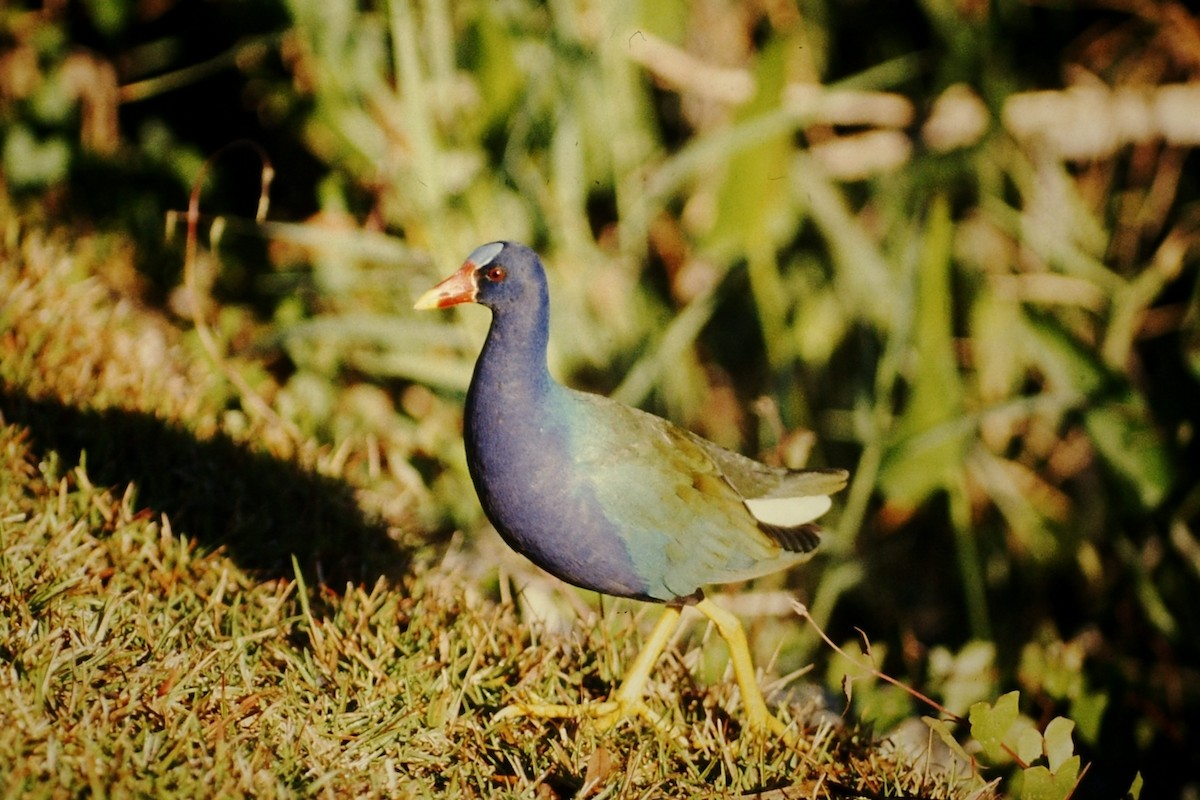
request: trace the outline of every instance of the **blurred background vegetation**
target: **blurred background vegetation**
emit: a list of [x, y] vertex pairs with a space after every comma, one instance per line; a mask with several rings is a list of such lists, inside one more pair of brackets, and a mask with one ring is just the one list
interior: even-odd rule
[[[1070, 716], [1095, 796], [1116, 796], [1140, 769], [1157, 796], [1180, 796], [1200, 749], [1200, 219], [1200, 21], [1185, 3], [988, 0], [733, 2], [437, 2], [95, 0], [0, 9], [0, 215], [12, 220], [101, 235], [134, 247], [140, 272], [122, 283], [131, 300], [160, 308], [184, 326], [197, 309], [212, 319], [222, 347], [262, 365], [250, 381], [308, 437], [354, 444], [345, 460], [395, 513], [436, 545], [457, 529], [473, 536], [484, 527], [463, 463], [456, 416], [487, 321], [485, 313], [416, 316], [411, 300], [483, 241], [516, 238], [541, 250], [552, 274], [554, 370], [566, 381], [657, 411], [725, 445], [783, 463], [846, 466], [855, 476], [818, 563], [765, 585], [795, 592], [839, 641], [865, 630], [886, 670], [938, 696], [953, 712], [1016, 687], [1034, 721]], [[230, 150], [211, 166], [200, 195], [208, 249], [191, 290], [183, 285], [180, 211], [205, 159], [240, 138], [258, 143], [275, 168], [267, 222], [253, 222], [261, 165], [250, 149]], [[885, 688], [855, 694], [856, 713], [882, 730], [921, 709]], [[797, 623], [778, 659], [781, 673], [829, 657]]]

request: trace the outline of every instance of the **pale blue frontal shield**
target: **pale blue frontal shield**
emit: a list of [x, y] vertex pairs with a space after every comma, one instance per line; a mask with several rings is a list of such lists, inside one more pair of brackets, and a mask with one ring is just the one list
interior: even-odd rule
[[481, 267], [490, 263], [503, 249], [505, 245], [501, 242], [494, 242], [478, 246], [466, 259], [477, 267]]

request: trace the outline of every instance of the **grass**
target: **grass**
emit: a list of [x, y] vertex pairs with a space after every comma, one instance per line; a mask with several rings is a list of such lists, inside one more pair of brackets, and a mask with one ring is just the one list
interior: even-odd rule
[[[479, 608], [438, 622], [470, 653], [465, 666], [438, 652], [454, 715], [437, 774], [479, 769], [462, 793], [688, 793], [715, 775], [721, 790], [773, 785], [791, 755], [766, 756], [762, 770], [706, 726], [738, 720], [722, 650], [693, 628], [664, 663], [661, 703], [694, 732], [690, 753], [642, 753], [656, 738], [635, 726], [599, 739], [578, 725], [490, 728], [490, 711], [527, 692], [564, 700], [606, 696], [647, 620], [551, 582], [487, 534], [461, 452], [460, 403], [488, 318], [480, 309], [417, 317], [411, 300], [482, 241], [518, 238], [545, 256], [554, 302], [550, 367], [566, 381], [653, 410], [732, 448], [780, 461], [849, 467], [854, 481], [835, 506], [820, 559], [720, 599], [750, 621], [757, 662], [834, 706], [798, 716], [923, 731], [922, 703], [832, 651], [860, 652], [869, 634], [871, 660], [968, 720], [938, 740], [1026, 796], [1107, 798], [1142, 774], [1154, 796], [1187, 796], [1198, 739], [1200, 539], [1200, 285], [1194, 108], [1199, 71], [1183, 42], [1198, 23], [1182, 4], [882, 4], [869, 16], [840, 4], [528, 3], [285, 1], [253, 8], [219, 2], [165, 5], [162, 21], [62, 4], [0, 12], [0, 39], [13, 51], [0, 75], [0, 281], [0, 410], [47, 492], [103, 486], [100, 507], [129, 506], [151, 547], [167, 526], [203, 560], [248, 580], [238, 595], [287, 586], [294, 647], [312, 650], [310, 615], [332, 632], [342, 602], [385, 581], [389, 598], [476, 592]], [[198, 189], [203, 245], [194, 281], [180, 285], [178, 241], [170, 241], [190, 186]], [[270, 208], [252, 222], [259, 162], [225, 143], [250, 135], [275, 166]], [[514, 646], [479, 646], [477, 628], [514, 623]], [[840, 726], [823, 742], [846, 764], [856, 752]], [[64, 574], [31, 593], [88, 572], [63, 556], [46, 563]], [[83, 582], [57, 593], [42, 612], [55, 614]], [[327, 772], [306, 752], [309, 793]], [[374, 758], [362, 770], [420, 775]], [[807, 599], [812, 625], [790, 612], [792, 596]], [[211, 323], [211, 340], [196, 335], [193, 311]], [[4, 535], [28, 535], [28, 508]], [[483, 673], [504, 686], [490, 694], [472, 682]], [[808, 761], [782, 782], [811, 779]]]
[[[648, 615], [636, 604], [612, 604], [560, 627], [538, 623], [510, 594], [481, 585], [475, 547], [413, 536], [413, 509], [371, 501], [387, 489], [380, 472], [357, 468], [352, 445], [292, 441], [245, 417], [189, 333], [113, 287], [133, 278], [130, 254], [103, 237], [76, 241], [10, 226], [0, 268], [0, 365], [0, 719], [0, 794], [7, 797], [124, 796], [290, 796], [661, 797], [730, 795], [769, 790], [767, 796], [966, 796], [980, 784], [949, 782], [811, 700], [794, 706], [806, 743], [798, 750], [740, 733], [732, 680], [702, 681], [698, 630], [669, 653], [655, 677], [653, 704], [687, 731], [687, 747], [634, 722], [601, 736], [582, 723], [491, 722], [494, 712], [519, 695], [569, 701], [604, 698], [634, 653]], [[529, 594], [547, 590], [579, 605], [582, 595], [535, 578]], [[246, 363], [232, 363], [267, 390], [270, 382]]]

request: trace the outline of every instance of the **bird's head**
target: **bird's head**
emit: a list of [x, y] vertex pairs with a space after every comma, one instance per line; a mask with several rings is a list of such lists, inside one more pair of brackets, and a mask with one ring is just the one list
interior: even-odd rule
[[512, 242], [492, 242], [479, 247], [470, 254], [460, 269], [439, 283], [419, 298], [415, 304], [415, 309], [438, 309], [469, 302], [475, 302], [497, 311], [506, 307], [537, 303], [539, 296], [545, 294], [545, 275], [540, 260], [534, 251], [523, 245]]

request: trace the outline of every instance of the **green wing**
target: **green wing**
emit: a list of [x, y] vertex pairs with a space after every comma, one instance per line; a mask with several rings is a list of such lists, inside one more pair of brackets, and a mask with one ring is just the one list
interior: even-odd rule
[[[796, 472], [771, 467], [721, 448], [658, 417], [595, 395], [573, 392], [571, 451], [586, 487], [595, 496], [617, 533], [623, 537], [640, 575], [649, 583], [652, 596], [666, 600], [689, 596], [704, 585], [737, 581], [768, 574], [808, 559], [819, 540], [819, 529], [808, 519], [798, 525], [781, 525], [757, 519], [746, 501], [824, 497], [846, 485], [847, 474], [842, 470]], [[819, 513], [829, 506], [809, 503]]]

